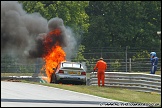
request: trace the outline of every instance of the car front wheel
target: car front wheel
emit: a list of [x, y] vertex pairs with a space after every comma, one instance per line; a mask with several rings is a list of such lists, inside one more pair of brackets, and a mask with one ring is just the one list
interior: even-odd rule
[[55, 83], [55, 74], [53, 73], [51, 77], [51, 83]]

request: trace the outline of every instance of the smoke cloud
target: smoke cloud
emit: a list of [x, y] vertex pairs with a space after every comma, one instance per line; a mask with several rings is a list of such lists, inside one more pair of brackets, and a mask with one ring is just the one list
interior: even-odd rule
[[51, 46], [55, 44], [57, 40], [58, 42], [59, 40], [60, 46], [62, 46], [66, 53], [66, 58], [69, 59], [72, 57], [72, 53], [75, 48], [77, 44], [76, 39], [75, 41], [74, 35], [69, 27], [65, 27], [62, 19], [60, 18], [53, 18], [48, 21], [44, 18], [38, 13], [34, 13], [30, 14], [23, 10], [22, 5], [16, 1], [1, 1], [1, 55], [5, 54], [9, 54], [15, 56], [20, 56], [32, 58], [37, 58], [41, 57], [45, 53], [43, 47], [43, 42], [45, 39], [53, 30], [58, 29], [60, 30], [60, 36], [56, 36], [56, 34], [52, 37], [52, 41], [50, 44]]

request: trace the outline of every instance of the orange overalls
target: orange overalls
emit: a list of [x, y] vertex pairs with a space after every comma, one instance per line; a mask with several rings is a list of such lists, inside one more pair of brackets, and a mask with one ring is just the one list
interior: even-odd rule
[[97, 61], [95, 68], [94, 66], [94, 72], [97, 68], [98, 69], [97, 73], [98, 81], [98, 86], [100, 86], [100, 80], [102, 80], [102, 86], [104, 86], [105, 80], [104, 82], [105, 78], [105, 70], [107, 69], [107, 65], [106, 62], [102, 61], [104, 60], [101, 60]]

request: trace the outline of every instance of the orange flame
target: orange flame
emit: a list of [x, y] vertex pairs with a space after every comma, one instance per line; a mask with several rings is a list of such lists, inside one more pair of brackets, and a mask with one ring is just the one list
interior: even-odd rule
[[65, 57], [66, 55], [64, 51], [61, 46], [60, 46], [58, 41], [53, 45], [51, 49], [50, 48], [50, 44], [48, 43], [52, 42], [52, 40], [51, 36], [54, 34], [57, 36], [59, 36], [60, 32], [61, 33], [59, 29], [57, 29], [53, 31], [49, 33], [49, 34], [44, 42], [44, 47], [47, 53], [43, 56], [43, 60], [45, 61], [45, 64], [42, 69], [44, 69], [46, 73], [47, 77], [47, 82], [51, 82], [51, 78], [52, 74], [53, 73], [56, 71], [52, 70], [57, 67], [57, 66], [61, 61], [65, 61]]
[[55, 36], [59, 36], [61, 33], [60, 29], [56, 29], [52, 31], [51, 30], [50, 35], [54, 34]]

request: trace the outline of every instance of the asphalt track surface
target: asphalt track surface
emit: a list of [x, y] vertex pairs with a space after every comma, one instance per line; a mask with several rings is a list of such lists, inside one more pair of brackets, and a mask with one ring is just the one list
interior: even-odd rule
[[[91, 95], [75, 92], [67, 90], [59, 89], [60, 88], [49, 87], [41, 85], [31, 84], [27, 83], [17, 82], [1, 81], [1, 107], [116, 107], [114, 106], [121, 107], [133, 107], [129, 105], [122, 105], [122, 106], [118, 104], [114, 105], [111, 105], [114, 103], [122, 103], [121, 101], [113, 100], [99, 97]], [[137, 106], [140, 107], [142, 106]]]

